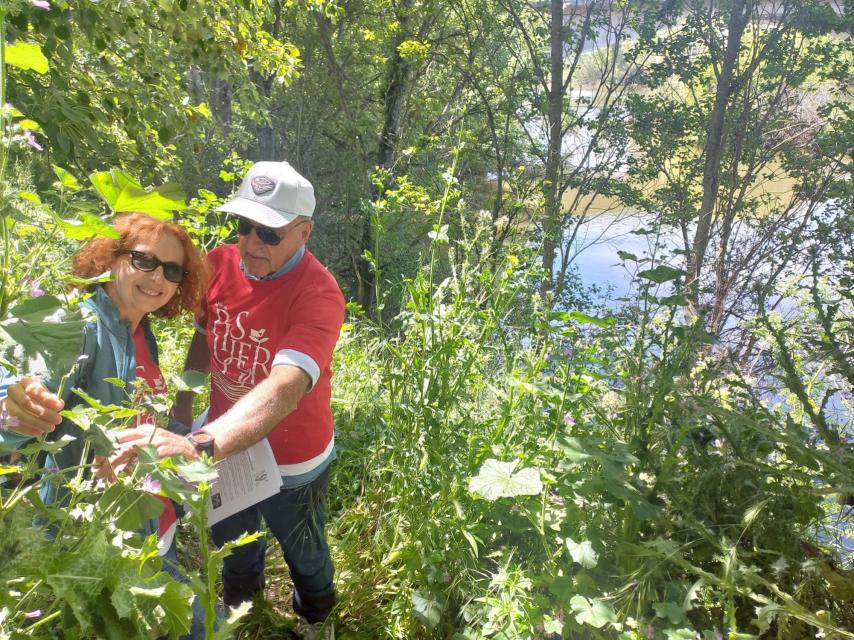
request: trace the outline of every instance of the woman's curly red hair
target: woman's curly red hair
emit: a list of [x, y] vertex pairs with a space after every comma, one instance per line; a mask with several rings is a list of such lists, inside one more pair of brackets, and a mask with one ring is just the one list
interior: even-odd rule
[[194, 244], [185, 230], [172, 222], [162, 221], [142, 213], [131, 213], [118, 216], [114, 221], [114, 226], [120, 235], [119, 239], [101, 237], [91, 240], [74, 256], [72, 270], [74, 275], [84, 278], [96, 277], [110, 270], [118, 252], [132, 249], [140, 243], [155, 243], [163, 234], [171, 234], [181, 243], [184, 253], [183, 267], [186, 273], [175, 294], [165, 305], [153, 313], [158, 316], [172, 318], [186, 311], [197, 312], [208, 281], [208, 269], [204, 256]]

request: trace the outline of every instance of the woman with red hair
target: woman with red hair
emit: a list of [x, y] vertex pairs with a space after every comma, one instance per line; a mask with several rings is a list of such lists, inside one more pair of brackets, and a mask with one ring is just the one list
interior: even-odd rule
[[[91, 240], [74, 256], [72, 272], [78, 277], [92, 280], [104, 275], [107, 279], [100, 283], [81, 286], [92, 294], [80, 306], [94, 319], [85, 326], [80, 360], [67, 381], [61, 398], [53, 391], [58, 385], [44, 384], [38, 378], [25, 377], [11, 385], [0, 385], [0, 413], [6, 417], [0, 425], [0, 441], [13, 446], [45, 433], [50, 441], [68, 435], [76, 439], [46, 461], [45, 467], [56, 472], [90, 462], [83, 459], [84, 446], [80, 429], [59, 415], [59, 411], [82, 402], [72, 390], [79, 389], [105, 405], [133, 402], [143, 390], [156, 395], [166, 394], [166, 386], [158, 364], [158, 349], [147, 319], [150, 314], [168, 318], [197, 310], [207, 281], [204, 257], [181, 226], [139, 213], [118, 216], [114, 223], [118, 238], [99, 237]], [[172, 502], [164, 499], [164, 513], [159, 523], [161, 555], [170, 548], [174, 535], [175, 511]], [[47, 504], [61, 502], [67, 493], [62, 482], [43, 482], [42, 496]], [[142, 414], [137, 417], [137, 424], [154, 422], [154, 415]], [[125, 385], [112, 384], [109, 379], [120, 379]]]

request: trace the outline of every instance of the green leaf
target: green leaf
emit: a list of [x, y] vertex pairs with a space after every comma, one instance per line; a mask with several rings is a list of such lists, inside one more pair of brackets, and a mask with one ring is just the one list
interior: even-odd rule
[[54, 172], [62, 185], [66, 188], [72, 191], [79, 191], [80, 186], [76, 178], [68, 171], [57, 165], [51, 165]]
[[668, 629], [664, 630], [667, 640], [694, 640], [698, 637], [696, 632], [690, 629], [684, 628], [678, 630]]
[[171, 219], [172, 212], [186, 209], [185, 195], [180, 185], [169, 183], [157, 187], [143, 188], [140, 183], [127, 173], [117, 169], [113, 169], [107, 172], [96, 172], [90, 175], [90, 180], [98, 193], [115, 213], [130, 212], [141, 212], [163, 220]]
[[66, 434], [54, 441], [35, 441], [20, 449], [20, 453], [26, 456], [29, 456], [44, 452], [54, 455], [69, 444], [78, 440], [73, 436]]
[[208, 375], [198, 371], [190, 370], [186, 370], [179, 376], [170, 376], [170, 382], [176, 391], [191, 391], [195, 393], [203, 393], [207, 387]]
[[109, 486], [99, 500], [100, 507], [106, 513], [116, 514], [115, 523], [118, 528], [125, 531], [134, 532], [138, 531], [146, 521], [159, 518], [164, 508], [162, 502], [149, 493], [127, 487], [120, 482]]
[[98, 216], [84, 212], [80, 214], [80, 220], [64, 220], [60, 221], [60, 227], [66, 237], [73, 240], [86, 241], [94, 237], [104, 237], [117, 239], [121, 236], [116, 229], [111, 225]]
[[563, 633], [563, 624], [558, 620], [549, 616], [545, 616], [543, 622], [543, 631], [547, 634], [556, 634], [559, 636]]
[[675, 268], [665, 265], [660, 265], [654, 268], [642, 271], [636, 275], [640, 278], [647, 279], [659, 284], [677, 279], [687, 274], [684, 270]]
[[191, 461], [181, 460], [177, 462], [177, 469], [179, 474], [185, 479], [190, 482], [199, 482], [204, 481], [211, 482], [215, 480], [218, 476], [216, 468], [207, 462], [201, 459], [195, 459]]
[[593, 548], [591, 541], [583, 541], [580, 543], [575, 543], [571, 538], [567, 538], [565, 542], [567, 547], [574, 562], [576, 562], [586, 569], [590, 569], [596, 567], [598, 560], [598, 555]]
[[685, 612], [682, 607], [675, 603], [671, 602], [658, 602], [652, 604], [658, 618], [666, 618], [671, 624], [679, 624], [686, 621]]
[[565, 600], [569, 598], [571, 594], [575, 593], [576, 589], [574, 585], [574, 581], [572, 577], [567, 575], [561, 575], [555, 577], [548, 586], [550, 592], [561, 600]]
[[664, 297], [660, 299], [660, 303], [665, 306], [679, 306], [686, 307], [689, 305], [689, 301], [686, 296], [677, 294], [678, 295], [673, 295]]
[[483, 464], [478, 475], [470, 479], [469, 490], [474, 493], [489, 500], [494, 500], [504, 497], [513, 497], [521, 495], [537, 495], [543, 490], [539, 470], [531, 468], [521, 469], [517, 474], [513, 472], [519, 460], [504, 463], [494, 459], [488, 459]]
[[625, 260], [638, 261], [639, 259], [636, 254], [629, 252], [620, 250], [616, 252], [620, 259]]
[[165, 612], [167, 624], [170, 631], [177, 636], [184, 635], [190, 631], [192, 619], [192, 603], [194, 596], [192, 589], [186, 584], [171, 580], [164, 587], [152, 588], [130, 587], [130, 593], [137, 597], [154, 599]]
[[25, 70], [32, 70], [40, 74], [48, 73], [49, 65], [48, 60], [43, 54], [41, 49], [37, 44], [24, 42], [19, 42], [5, 47], [5, 62], [10, 65]]
[[19, 191], [17, 195], [22, 199], [33, 204], [41, 204], [41, 200], [37, 193], [26, 191]]
[[576, 621], [580, 624], [586, 624], [595, 628], [600, 628], [608, 624], [617, 623], [617, 616], [613, 609], [608, 605], [597, 599], [589, 600], [585, 597], [580, 595], [576, 595], [570, 600], [570, 604], [575, 614]]
[[610, 327], [615, 323], [615, 319], [612, 317], [600, 318], [588, 315], [578, 311], [573, 311], [568, 314], [571, 319], [581, 323], [592, 324], [599, 327], [604, 328]]
[[429, 628], [434, 629], [439, 625], [444, 607], [431, 593], [418, 590], [412, 592], [412, 606], [413, 616], [424, 624]]
[[0, 323], [0, 357], [14, 364], [19, 370], [32, 375], [39, 375], [56, 380], [68, 373], [75, 364], [80, 353], [85, 322], [79, 310], [70, 310], [64, 307], [59, 299], [53, 296], [46, 295], [36, 298], [28, 299], [12, 308], [8, 317]]

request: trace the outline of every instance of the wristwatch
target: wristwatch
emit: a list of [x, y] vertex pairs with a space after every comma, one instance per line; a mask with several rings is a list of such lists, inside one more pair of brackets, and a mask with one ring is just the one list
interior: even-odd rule
[[214, 454], [214, 450], [215, 440], [213, 435], [203, 429], [191, 433], [186, 436], [189, 441], [200, 455], [206, 455], [213, 458]]

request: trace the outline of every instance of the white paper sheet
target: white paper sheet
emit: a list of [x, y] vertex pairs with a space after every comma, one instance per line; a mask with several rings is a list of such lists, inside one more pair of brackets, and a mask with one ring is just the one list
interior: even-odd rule
[[[208, 526], [213, 525], [223, 519], [278, 493], [281, 487], [281, 477], [269, 441], [265, 438], [251, 447], [215, 464], [219, 477], [212, 483], [210, 498], [208, 504]], [[192, 430], [197, 431], [206, 424], [207, 411], [194, 421]]]

